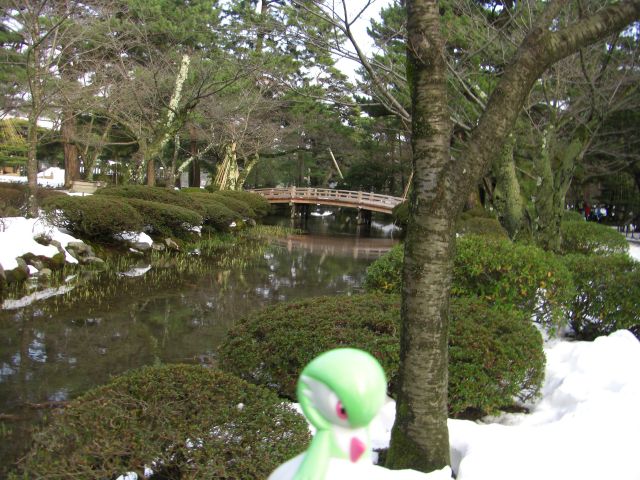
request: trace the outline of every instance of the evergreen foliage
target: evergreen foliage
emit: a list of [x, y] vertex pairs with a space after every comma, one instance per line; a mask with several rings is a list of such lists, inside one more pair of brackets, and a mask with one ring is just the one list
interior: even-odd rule
[[173, 365], [141, 368], [116, 378], [108, 384], [94, 389], [71, 402], [60, 414], [53, 417], [50, 425], [34, 436], [34, 447], [20, 465], [20, 473], [11, 478], [70, 478], [97, 479], [114, 478], [131, 470], [143, 478], [146, 465], [154, 470], [154, 478], [178, 479], [265, 478], [280, 464], [304, 450], [310, 438], [304, 418], [289, 408], [269, 390], [252, 385], [228, 374], [198, 366]]
[[[298, 376], [304, 365], [321, 352], [337, 347], [357, 347], [369, 352], [378, 359], [385, 370], [393, 394], [399, 361], [399, 340], [400, 298], [395, 295], [366, 294], [362, 295], [317, 298], [279, 304], [249, 315], [233, 327], [220, 351], [222, 368], [254, 383], [276, 389], [280, 394], [293, 399]], [[464, 415], [479, 412], [492, 412], [501, 407], [511, 405], [514, 395], [526, 400], [536, 394], [541, 384], [544, 368], [544, 359], [541, 336], [535, 327], [526, 321], [526, 315], [514, 308], [496, 308], [479, 299], [455, 299], [451, 305], [449, 409], [451, 415]]]
[[[537, 321], [551, 327], [557, 325], [563, 318], [565, 306], [573, 291], [573, 286], [571, 274], [557, 257], [534, 246], [514, 243], [505, 238], [495, 238], [488, 236], [466, 235], [457, 239], [457, 247], [454, 261], [452, 295], [459, 297], [477, 296], [497, 305], [515, 306], [528, 314]], [[370, 265], [365, 280], [365, 288], [370, 291], [381, 291], [387, 293], [401, 293], [403, 247], [397, 244], [393, 249]]]
[[620, 253], [626, 253], [628, 250], [628, 243], [625, 237], [613, 228], [594, 222], [588, 222], [582, 221], [564, 221], [561, 225], [561, 238], [562, 236], [561, 251], [566, 254], [571, 253], [593, 254], [606, 255]]
[[64, 228], [80, 238], [110, 242], [114, 234], [126, 231], [141, 231], [143, 224], [143, 220], [136, 210], [124, 200], [116, 197], [95, 195], [82, 197], [66, 196], [49, 198], [44, 204], [45, 215], [50, 223], [60, 228]]
[[170, 236], [175, 236], [182, 237], [191, 232], [202, 224], [202, 216], [195, 211], [179, 206], [134, 198], [126, 198], [126, 203], [134, 207], [141, 216], [146, 231], [153, 235]]
[[577, 292], [570, 302], [568, 308], [569, 325], [578, 339], [585, 340], [592, 340], [599, 336], [607, 335], [619, 329], [629, 329], [640, 338], [640, 264], [624, 254], [598, 255], [571, 254], [562, 258], [566, 265], [572, 273]]

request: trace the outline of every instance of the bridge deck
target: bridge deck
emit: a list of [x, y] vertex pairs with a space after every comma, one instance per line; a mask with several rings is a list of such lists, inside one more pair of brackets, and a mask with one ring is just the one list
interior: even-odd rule
[[357, 208], [367, 210], [385, 213], [391, 213], [393, 208], [398, 204], [403, 202], [403, 198], [366, 192], [358, 191], [339, 190], [323, 188], [305, 188], [292, 187], [288, 188], [270, 188], [249, 190], [263, 196], [271, 203], [319, 204], [333, 206]]

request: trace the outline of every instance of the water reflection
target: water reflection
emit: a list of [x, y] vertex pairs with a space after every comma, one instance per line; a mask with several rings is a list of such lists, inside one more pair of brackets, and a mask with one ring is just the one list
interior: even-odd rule
[[[215, 352], [230, 326], [238, 319], [252, 310], [281, 301], [311, 296], [348, 293], [360, 290], [366, 268], [373, 258], [391, 247], [391, 239], [343, 237], [339, 239], [313, 235], [295, 235], [266, 245], [249, 245], [229, 255], [205, 255], [188, 257], [189, 267], [178, 277], [172, 273], [176, 263], [138, 268], [144, 271], [142, 275], [113, 276], [107, 281], [92, 280], [90, 294], [83, 300], [70, 301], [81, 286], [70, 293], [68, 298], [56, 296], [13, 310], [0, 310], [0, 424], [0, 465], [9, 466], [27, 443], [35, 410], [28, 405], [63, 401], [77, 396], [88, 388], [107, 382], [110, 377], [132, 368], [156, 363], [193, 362], [215, 362]], [[0, 467], [0, 478], [7, 471]]]

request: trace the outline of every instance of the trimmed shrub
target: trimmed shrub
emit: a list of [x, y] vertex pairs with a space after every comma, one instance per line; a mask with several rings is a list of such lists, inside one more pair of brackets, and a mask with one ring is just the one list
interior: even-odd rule
[[153, 478], [176, 479], [265, 478], [280, 464], [304, 450], [310, 438], [304, 418], [290, 409], [271, 391], [247, 383], [233, 376], [199, 366], [172, 365], [143, 368], [116, 378], [108, 384], [94, 389], [73, 401], [58, 415], [54, 416], [50, 425], [35, 435], [32, 450], [19, 466], [23, 476], [15, 478], [64, 478], [109, 479], [131, 470], [143, 478], [145, 465], [155, 470]]
[[124, 200], [134, 208], [141, 216], [146, 230], [153, 234], [167, 236], [183, 236], [202, 224], [202, 216], [194, 211], [183, 207], [133, 198], [128, 198]]
[[204, 199], [190, 199], [191, 204], [193, 209], [198, 211], [203, 217], [203, 231], [210, 229], [216, 231], [228, 231], [232, 222], [239, 222], [243, 219], [240, 214], [233, 211], [216, 201], [202, 198]]
[[140, 231], [143, 225], [142, 219], [136, 210], [122, 199], [114, 197], [93, 195], [81, 197], [67, 195], [48, 199], [44, 204], [45, 214], [51, 224], [66, 229], [81, 238], [110, 241], [113, 235], [125, 231]]
[[384, 293], [393, 293], [400, 294], [402, 282], [402, 266], [404, 255], [404, 245], [398, 243], [388, 252], [383, 255], [367, 267], [364, 283], [365, 289], [370, 292], [377, 291]]
[[585, 218], [583, 214], [577, 211], [570, 210], [566, 210], [563, 214], [562, 221], [567, 222], [584, 222]]
[[121, 186], [111, 186], [99, 189], [94, 193], [97, 195], [104, 195], [138, 199], [180, 206], [187, 208], [192, 208], [192, 202], [189, 198], [184, 196], [180, 192], [162, 187], [152, 187], [141, 185], [123, 185]]
[[244, 218], [250, 218], [255, 219], [257, 215], [256, 214], [247, 203], [222, 195], [219, 193], [210, 193], [201, 190], [200, 192], [187, 192], [186, 194], [197, 202], [200, 201], [213, 201], [220, 204], [237, 213]]
[[462, 235], [467, 235], [471, 234], [508, 239], [508, 233], [496, 218], [492, 218], [477, 216], [469, 216], [464, 219], [461, 218], [456, 225], [456, 232]]
[[[459, 297], [478, 296], [498, 305], [513, 305], [530, 314], [535, 320], [548, 326], [558, 324], [564, 315], [564, 307], [573, 293], [572, 276], [559, 258], [532, 245], [517, 244], [505, 239], [473, 235], [467, 235], [457, 239], [457, 247], [454, 262], [452, 285], [452, 295]], [[386, 293], [401, 293], [401, 274], [403, 258], [403, 247], [398, 245], [389, 252], [378, 259], [368, 267], [364, 284], [367, 291], [380, 291]]]
[[223, 190], [215, 192], [223, 196], [244, 202], [254, 211], [259, 218], [268, 215], [271, 211], [271, 205], [264, 197], [259, 194], [242, 190], [235, 191], [227, 190]]
[[565, 254], [575, 253], [607, 255], [618, 253], [626, 253], [628, 250], [628, 243], [623, 235], [613, 228], [595, 222], [581, 221], [565, 221], [561, 223], [561, 235], [562, 239], [561, 248], [561, 252]]
[[628, 329], [638, 336], [640, 332], [640, 264], [625, 255], [619, 254], [603, 256], [574, 254], [563, 257], [566, 266], [573, 274], [576, 292], [568, 307], [569, 324], [578, 339], [585, 340], [592, 340], [599, 336], [607, 335], [619, 329]]
[[552, 327], [560, 324], [564, 316], [563, 308], [573, 291], [572, 277], [558, 257], [535, 246], [514, 243], [506, 239], [491, 238], [472, 235], [468, 235], [458, 239], [453, 272], [452, 294], [459, 297], [478, 296], [496, 305], [514, 306], [530, 314], [539, 323]]
[[[340, 297], [323, 297], [279, 304], [251, 314], [233, 327], [220, 350], [220, 367], [251, 382], [276, 389], [283, 396], [294, 398], [296, 381], [302, 368], [319, 353], [339, 346], [360, 348], [369, 352], [379, 360], [390, 380], [390, 390], [394, 392], [399, 359], [399, 332], [400, 298], [395, 295], [366, 294]], [[449, 385], [449, 411], [453, 416], [474, 411], [491, 412], [501, 407], [511, 405], [515, 395], [524, 400], [531, 398], [538, 392], [544, 371], [544, 357], [540, 332], [515, 309], [492, 307], [478, 299], [453, 299], [451, 306]]]
[[[22, 183], [0, 183], [0, 216], [20, 216], [26, 214], [28, 207], [28, 199], [29, 191], [27, 185]], [[65, 193], [55, 189], [38, 187], [36, 191], [36, 199], [39, 205], [48, 198], [55, 196], [66, 196]]]

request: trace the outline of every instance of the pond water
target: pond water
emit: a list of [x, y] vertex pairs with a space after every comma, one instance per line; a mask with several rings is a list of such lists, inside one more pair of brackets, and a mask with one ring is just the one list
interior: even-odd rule
[[[107, 382], [111, 376], [135, 367], [158, 363], [215, 363], [216, 350], [235, 321], [255, 309], [277, 302], [312, 296], [342, 294], [360, 291], [366, 267], [377, 257], [390, 249], [394, 242], [389, 236], [389, 229], [374, 223], [371, 229], [356, 235], [356, 226], [345, 215], [310, 217], [304, 226], [309, 233], [268, 240], [245, 242], [230, 251], [205, 254], [184, 254], [168, 262], [164, 256], [150, 268], [144, 262], [124, 267], [120, 273], [98, 276], [84, 282], [66, 296], [59, 295], [18, 308], [0, 310], [0, 478], [25, 448], [35, 421], [44, 414], [50, 414], [50, 409], [41, 407], [71, 399], [92, 387]], [[271, 219], [271, 223], [288, 223], [289, 219]]]

